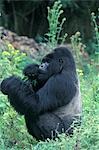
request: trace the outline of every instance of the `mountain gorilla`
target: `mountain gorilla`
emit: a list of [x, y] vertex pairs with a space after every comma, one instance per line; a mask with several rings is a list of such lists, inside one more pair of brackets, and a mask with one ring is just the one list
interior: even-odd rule
[[[3, 94], [8, 95], [8, 98], [10, 103], [19, 114], [24, 115], [26, 123], [27, 128], [29, 133], [38, 140], [44, 140], [47, 138], [55, 138], [59, 132], [60, 133], [64, 132], [67, 134], [72, 134], [73, 130], [71, 126], [74, 120], [76, 119], [80, 119], [81, 111], [81, 103], [79, 86], [79, 82], [77, 76], [75, 64], [74, 59], [70, 51], [65, 47], [61, 47], [54, 49], [53, 52], [45, 56], [42, 60], [42, 61], [41, 65], [33, 64], [32, 64], [28, 66], [23, 70], [24, 75], [28, 77], [28, 82], [25, 81], [16, 76], [12, 76], [3, 80], [1, 84], [1, 90]], [[36, 83], [31, 85], [31, 81], [34, 81], [35, 79]]]

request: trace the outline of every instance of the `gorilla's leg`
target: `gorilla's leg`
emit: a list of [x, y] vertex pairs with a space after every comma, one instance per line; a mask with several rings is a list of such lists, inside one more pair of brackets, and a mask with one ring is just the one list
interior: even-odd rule
[[81, 123], [81, 118], [82, 117], [78, 116], [66, 115], [68, 116], [64, 116], [63, 119], [64, 126], [64, 130], [67, 136], [68, 135], [72, 135], [73, 133], [74, 127], [76, 127], [80, 125]]
[[64, 132], [64, 125], [61, 119], [57, 116], [51, 113], [47, 113], [45, 114], [38, 117], [40, 118], [37, 118], [34, 122], [34, 118], [33, 120], [31, 116], [31, 119], [25, 115], [26, 125], [28, 129], [28, 132], [34, 137], [38, 140], [44, 140], [48, 138], [51, 139], [55, 139], [55, 136], [56, 138], [58, 134]]

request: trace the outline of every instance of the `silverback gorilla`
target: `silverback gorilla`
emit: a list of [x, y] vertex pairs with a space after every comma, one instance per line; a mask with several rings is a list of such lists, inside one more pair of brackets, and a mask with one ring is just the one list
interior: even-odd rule
[[[79, 82], [77, 76], [75, 64], [74, 59], [70, 51], [65, 47], [61, 47], [54, 49], [51, 53], [45, 56], [42, 60], [41, 65], [33, 64], [28, 65], [23, 71], [23, 74], [28, 77], [28, 82], [25, 81], [16, 76], [12, 76], [3, 80], [1, 84], [1, 90], [3, 94], [8, 95], [8, 98], [10, 103], [19, 114], [24, 115], [26, 123], [27, 128], [29, 133], [38, 140], [44, 140], [48, 138], [56, 137], [58, 133], [60, 133], [64, 132], [67, 134], [72, 134], [73, 132], [73, 127], [71, 127], [72, 124], [75, 119], [79, 120], [81, 115], [81, 102], [80, 95]], [[32, 84], [32, 87], [31, 85], [31, 81], [33, 81], [36, 80], [36, 84]]]

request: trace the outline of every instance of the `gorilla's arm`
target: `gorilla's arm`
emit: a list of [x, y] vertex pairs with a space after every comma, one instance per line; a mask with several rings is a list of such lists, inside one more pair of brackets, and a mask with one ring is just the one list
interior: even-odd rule
[[[55, 76], [54, 78], [54, 76], [50, 78], [47, 82], [37, 93], [33, 92], [33, 91], [29, 85], [28, 85], [23, 81], [19, 78], [14, 76], [6, 79], [2, 81], [1, 86], [1, 90], [4, 94], [8, 95], [9, 100], [11, 104], [15, 109], [17, 112], [23, 115], [26, 114], [32, 115], [34, 116], [45, 112], [53, 110], [70, 102], [71, 98], [75, 93], [76, 88], [75, 90], [74, 84], [73, 86], [72, 83], [69, 83], [68, 85], [68, 79], [65, 83], [64, 76], [65, 75], [59, 75]], [[71, 97], [68, 97], [68, 93], [69, 91], [69, 96]], [[62, 79], [63, 77], [63, 81]]]
[[10, 103], [15, 109], [16, 111], [22, 115], [23, 115], [29, 112], [29, 110], [31, 114], [33, 114], [37, 112], [37, 110], [40, 110], [37, 107], [39, 106], [37, 105], [38, 101], [36, 97], [36, 95], [29, 85], [23, 81], [19, 78], [14, 76], [11, 76], [11, 77], [4, 79], [1, 84], [1, 90], [3, 94], [8, 95], [8, 100], [9, 98]]
[[76, 78], [74, 78], [72, 77], [72, 73], [66, 73], [64, 70], [62, 73], [55, 75], [52, 76], [43, 87], [43, 88], [40, 89], [37, 93], [38, 96], [39, 94], [39, 101], [41, 102], [40, 105], [41, 111], [40, 109], [41, 113], [43, 111], [47, 112], [45, 111], [51, 111], [56, 109], [61, 106], [66, 105], [72, 100], [73, 96], [75, 96], [77, 88], [76, 85], [76, 80], [77, 82]]

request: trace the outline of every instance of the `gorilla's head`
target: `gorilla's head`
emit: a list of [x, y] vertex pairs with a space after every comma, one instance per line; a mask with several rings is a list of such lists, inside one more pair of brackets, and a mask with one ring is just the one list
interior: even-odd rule
[[51, 53], [46, 55], [42, 60], [42, 62], [40, 66], [39, 65], [38, 82], [43, 85], [50, 77], [54, 75], [55, 77], [58, 74], [64, 73], [69, 74], [67, 75], [73, 77], [71, 78], [76, 78], [76, 69], [74, 59], [71, 52], [65, 47], [58, 47], [60, 48], [55, 48]]
[[73, 70], [73, 71], [77, 70], [75, 68], [75, 64], [74, 59], [70, 51], [65, 47], [58, 47], [60, 48], [55, 48], [52, 53], [51, 53], [47, 55], [42, 59], [42, 63], [40, 67], [39, 68], [44, 71], [45, 71], [45, 72], [49, 70], [49, 72], [50, 72], [54, 74], [56, 73], [60, 73], [63, 69], [66, 70], [70, 70], [68, 71]]

